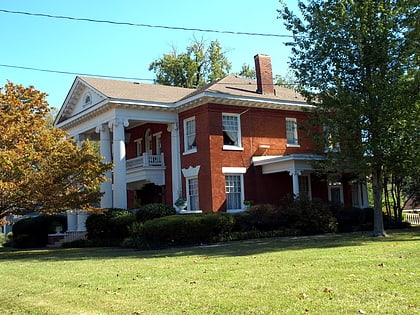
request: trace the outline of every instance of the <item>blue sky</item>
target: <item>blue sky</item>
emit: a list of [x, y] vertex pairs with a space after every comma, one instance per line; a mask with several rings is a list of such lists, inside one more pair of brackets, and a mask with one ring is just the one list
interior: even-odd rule
[[[259, 53], [268, 54], [272, 57], [273, 74], [286, 74], [290, 49], [284, 45], [288, 38], [260, 36], [250, 36], [163, 29], [104, 24], [13, 14], [0, 12], [0, 23], [2, 47], [0, 51], [0, 65], [27, 67], [78, 73], [147, 79], [154, 79], [154, 73], [148, 70], [150, 63], [176, 47], [178, 51], [184, 51], [194, 38], [202, 38], [206, 41], [219, 40], [226, 53], [227, 58], [232, 62], [232, 72], [238, 72], [245, 62], [253, 67], [253, 56]], [[276, 10], [280, 8], [279, 0], [242, 0], [238, 1], [220, 0], [207, 1], [187, 0], [170, 1], [158, 0], [151, 1], [139, 0], [36, 0], [1, 0], [0, 10], [18, 11], [143, 24], [273, 34], [291, 35], [285, 30]], [[9, 80], [16, 84], [33, 85], [39, 90], [47, 93], [50, 106], [60, 108], [74, 80], [75, 75], [51, 73], [18, 69], [0, 66], [0, 87]], [[295, 0], [284, 1], [295, 9]]]

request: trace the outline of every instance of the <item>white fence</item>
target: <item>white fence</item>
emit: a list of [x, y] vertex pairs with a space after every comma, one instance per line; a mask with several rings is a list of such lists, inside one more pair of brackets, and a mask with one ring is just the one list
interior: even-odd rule
[[408, 222], [413, 225], [420, 225], [420, 213], [419, 211], [405, 210], [404, 209], [403, 214], [405, 217], [405, 221]]

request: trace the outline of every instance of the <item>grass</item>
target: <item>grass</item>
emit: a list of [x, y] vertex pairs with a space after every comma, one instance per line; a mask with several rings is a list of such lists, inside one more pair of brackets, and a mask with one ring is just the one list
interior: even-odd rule
[[302, 238], [285, 238], [233, 243], [216, 246], [171, 249], [158, 251], [136, 251], [125, 249], [96, 248], [92, 249], [20, 250], [0, 248], [0, 314], [7, 314], [419, 314], [420, 281], [420, 228], [405, 230], [391, 231], [388, 238], [371, 238], [368, 234], [358, 233]]

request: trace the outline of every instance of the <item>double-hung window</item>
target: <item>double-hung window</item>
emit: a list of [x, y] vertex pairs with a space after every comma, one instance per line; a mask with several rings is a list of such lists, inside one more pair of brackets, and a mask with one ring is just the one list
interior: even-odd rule
[[311, 199], [311, 190], [310, 179], [309, 175], [301, 175], [298, 177], [299, 191], [299, 196]]
[[188, 153], [192, 152], [196, 152], [197, 148], [196, 143], [196, 124], [195, 117], [190, 117], [192, 118], [185, 119], [184, 122], [184, 152], [188, 152]]
[[298, 137], [297, 124], [296, 118], [286, 118], [286, 129], [287, 145], [290, 146], [297, 146], [299, 145], [298, 141]]
[[240, 210], [242, 207], [242, 175], [240, 174], [227, 174], [225, 177], [226, 200], [226, 203], [227, 211], [234, 210]]
[[187, 189], [188, 203], [188, 207], [189, 211], [195, 211], [199, 210], [199, 194], [198, 177], [190, 177], [192, 178], [187, 178]]
[[242, 145], [241, 141], [240, 122], [240, 116], [237, 114], [222, 114], [222, 119], [223, 139], [224, 149], [229, 149], [234, 150], [241, 149], [241, 145]]

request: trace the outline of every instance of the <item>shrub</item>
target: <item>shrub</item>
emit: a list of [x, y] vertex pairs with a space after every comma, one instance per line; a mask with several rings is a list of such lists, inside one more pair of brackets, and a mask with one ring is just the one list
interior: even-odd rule
[[92, 242], [89, 244], [101, 246], [117, 246], [122, 240], [130, 235], [128, 228], [135, 220], [135, 216], [130, 212], [126, 210], [111, 208], [113, 209], [107, 209], [103, 214], [93, 214], [88, 217], [86, 221], [86, 226], [88, 239]]
[[247, 211], [239, 213], [234, 215], [235, 221], [234, 231], [248, 231], [252, 230], [265, 231], [270, 231], [275, 230], [287, 224], [280, 207], [269, 204], [252, 205]]
[[165, 204], [157, 203], [150, 203], [152, 204], [147, 204], [138, 209], [136, 213], [136, 221], [143, 222], [157, 218], [163, 217], [166, 216], [175, 215], [176, 211], [174, 207]]
[[173, 215], [146, 221], [144, 224], [135, 223], [131, 229], [133, 233], [131, 242], [136, 243], [138, 247], [155, 248], [165, 247], [173, 245], [192, 245], [196, 244], [217, 242], [233, 229], [234, 221], [232, 216], [225, 213], [210, 213], [208, 214]]
[[45, 247], [48, 242], [48, 233], [55, 233], [55, 227], [60, 224], [65, 232], [66, 229], [67, 221], [66, 215], [55, 215], [53, 216], [41, 215], [36, 217], [23, 219], [19, 221], [14, 224], [12, 229], [13, 235], [13, 247], [24, 248]]
[[306, 198], [297, 198], [288, 202], [283, 206], [284, 211], [284, 215], [287, 219], [288, 227], [294, 229], [301, 231], [302, 234], [315, 234], [332, 232], [336, 232], [337, 228], [337, 223], [328, 204], [323, 201], [318, 199], [310, 200]]
[[348, 207], [340, 205], [331, 205], [333, 215], [336, 219], [338, 224], [338, 231], [343, 232], [347, 232], [365, 230], [371, 230], [373, 227], [373, 208], [367, 208], [363, 209], [352, 207]]

